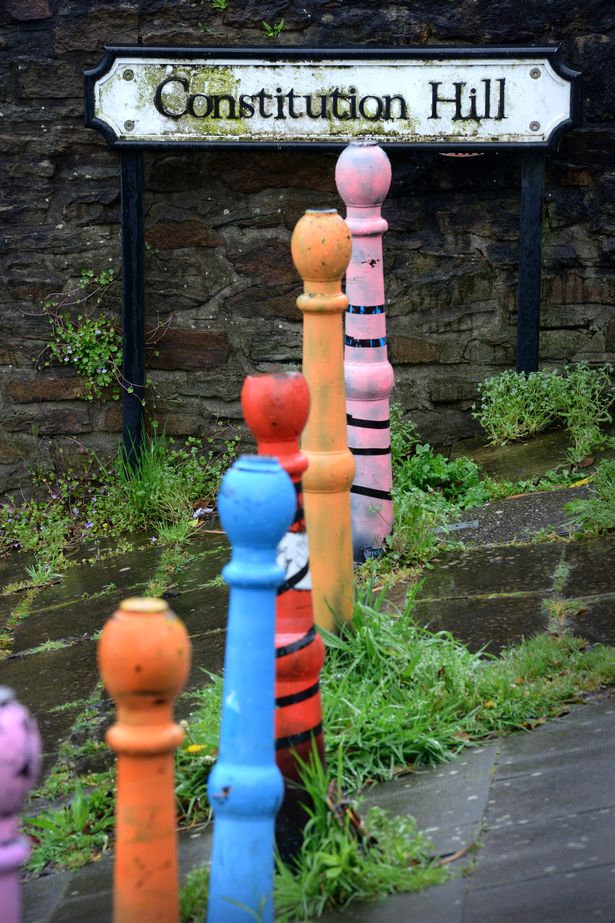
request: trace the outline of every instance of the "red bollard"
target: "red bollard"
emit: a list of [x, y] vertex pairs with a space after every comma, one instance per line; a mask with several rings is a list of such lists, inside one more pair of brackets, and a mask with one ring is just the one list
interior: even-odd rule
[[307, 795], [300, 785], [299, 765], [296, 756], [307, 763], [313, 748], [324, 763], [324, 748], [319, 677], [324, 661], [324, 644], [314, 625], [308, 547], [305, 525], [301, 476], [308, 466], [308, 460], [299, 448], [299, 438], [307, 421], [309, 410], [309, 391], [305, 378], [297, 372], [247, 377], [242, 390], [242, 406], [245, 420], [256, 438], [259, 454], [275, 457], [291, 478], [297, 492], [297, 512], [294, 520], [278, 548], [278, 563], [285, 569], [285, 580], [277, 592], [275, 639], [276, 657], [276, 709], [275, 716], [276, 760], [285, 782], [284, 800], [276, 819], [276, 840], [281, 857], [287, 862], [298, 853], [308, 816], [302, 805], [306, 803]]
[[186, 682], [189, 673], [191, 646], [185, 627], [162, 600], [151, 598], [125, 599], [104, 628], [99, 643], [98, 654], [101, 677], [117, 708], [117, 723], [107, 731], [108, 744], [118, 753], [113, 923], [179, 923], [179, 888], [173, 752], [183, 738], [183, 731], [173, 720], [174, 701]]

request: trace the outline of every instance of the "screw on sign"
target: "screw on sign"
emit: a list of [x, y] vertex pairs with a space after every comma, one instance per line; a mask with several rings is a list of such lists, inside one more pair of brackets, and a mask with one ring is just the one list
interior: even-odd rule
[[0, 687], [0, 918], [3, 923], [20, 923], [22, 906], [19, 878], [19, 869], [28, 858], [30, 851], [29, 839], [20, 835], [18, 813], [28, 792], [36, 783], [40, 773], [41, 755], [41, 742], [36, 722], [25, 707], [16, 700], [13, 690], [6, 687]]
[[173, 752], [183, 739], [183, 731], [173, 720], [174, 702], [186, 683], [190, 667], [191, 645], [184, 625], [162, 600], [151, 598], [125, 599], [103, 629], [98, 649], [101, 678], [117, 707], [117, 722], [107, 732], [107, 741], [117, 754], [116, 835], [114, 878], [113, 923], [179, 923], [179, 889]]
[[296, 507], [294, 520], [278, 546], [278, 564], [284, 568], [284, 581], [277, 589], [275, 632], [276, 676], [275, 697], [275, 734], [276, 760], [285, 782], [284, 800], [276, 818], [276, 843], [282, 859], [287, 862], [299, 852], [308, 815], [303, 806], [309, 798], [300, 781], [300, 764], [309, 762], [312, 752], [324, 763], [324, 747], [319, 679], [325, 655], [323, 642], [314, 625], [308, 543], [303, 506], [302, 476], [308, 465], [307, 457], [300, 451], [298, 440], [308, 419], [310, 399], [306, 379], [298, 372], [285, 372], [276, 374], [247, 377], [242, 390], [242, 406], [245, 420], [257, 440], [259, 455], [276, 457], [292, 480], [296, 493]]
[[327, 629], [351, 619], [353, 606], [353, 564], [350, 505], [350, 490], [354, 473], [354, 458], [348, 449], [343, 368], [343, 331], [342, 316], [349, 302], [341, 289], [341, 280], [350, 258], [352, 243], [347, 225], [334, 209], [307, 210], [296, 226], [291, 241], [292, 256], [296, 268], [304, 283], [304, 292], [296, 301], [304, 317], [303, 371], [310, 390], [311, 411], [301, 444], [310, 464], [303, 479], [306, 522], [310, 545], [310, 559], [313, 582], [313, 604], [316, 623]]
[[345, 375], [348, 436], [356, 467], [351, 493], [353, 553], [358, 562], [381, 553], [386, 537], [391, 533], [393, 518], [389, 399], [394, 383], [394, 373], [387, 356], [387, 348], [382, 237], [388, 226], [381, 214], [381, 205], [390, 187], [391, 169], [387, 154], [374, 142], [353, 142], [341, 153], [336, 166], [337, 190], [347, 206], [347, 223], [352, 235], [352, 254], [346, 275], [346, 294], [349, 300], [345, 321]]
[[248, 918], [270, 923], [273, 919], [274, 818], [282, 800], [283, 783], [274, 755], [274, 682], [275, 674], [274, 631], [276, 591], [284, 578], [284, 570], [276, 563], [277, 547], [295, 516], [296, 494], [291, 480], [274, 458], [243, 456], [226, 472], [217, 501], [221, 522], [232, 546], [232, 558], [222, 571], [230, 590], [219, 757], [208, 779], [208, 795], [215, 817], [208, 911], [208, 923], [244, 923]]

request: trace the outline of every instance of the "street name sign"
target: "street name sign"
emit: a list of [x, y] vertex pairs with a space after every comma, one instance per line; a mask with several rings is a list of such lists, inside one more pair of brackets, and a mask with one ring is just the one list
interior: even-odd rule
[[579, 73], [564, 65], [557, 46], [535, 47], [383, 49], [268, 49], [107, 47], [101, 64], [85, 73], [86, 124], [101, 131], [111, 146], [152, 148], [172, 146], [204, 148], [223, 146], [339, 146], [354, 140], [370, 140], [392, 147], [464, 151], [514, 147], [553, 148], [561, 134], [578, 122], [580, 106]]

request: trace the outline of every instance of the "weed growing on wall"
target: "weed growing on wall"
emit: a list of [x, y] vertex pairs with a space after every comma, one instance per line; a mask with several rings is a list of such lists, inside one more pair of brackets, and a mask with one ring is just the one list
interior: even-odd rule
[[[71, 367], [84, 379], [84, 399], [91, 400], [101, 397], [106, 389], [110, 389], [110, 396], [119, 400], [120, 386], [123, 381], [120, 368], [121, 362], [121, 333], [116, 322], [117, 308], [111, 304], [107, 294], [116, 281], [114, 272], [111, 268], [96, 275], [93, 270], [83, 270], [78, 286], [63, 295], [51, 295], [43, 306], [50, 325], [50, 341], [44, 352], [37, 360], [38, 365], [50, 366], [54, 360], [58, 365]], [[128, 382], [127, 389], [132, 390]]]

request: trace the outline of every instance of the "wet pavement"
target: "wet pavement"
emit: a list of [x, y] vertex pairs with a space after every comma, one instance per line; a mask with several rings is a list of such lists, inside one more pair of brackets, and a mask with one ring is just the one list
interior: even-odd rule
[[[424, 579], [413, 612], [418, 623], [435, 631], [448, 630], [474, 651], [483, 649], [496, 654], [504, 647], [547, 629], [549, 625], [548, 603], [558, 600], [566, 611], [566, 627], [575, 634], [593, 642], [615, 645], [615, 537], [597, 540], [468, 548], [443, 555]], [[404, 609], [408, 585], [400, 584], [391, 588], [387, 594], [388, 604], [396, 609]]]
[[[342, 912], [324, 915], [322, 923], [399, 923], [402, 919], [435, 923], [585, 923], [594, 919], [609, 923], [615, 921], [615, 788], [612, 783], [612, 768], [615, 761], [615, 697], [603, 694], [533, 732], [519, 733], [463, 753], [458, 759], [434, 769], [415, 773], [369, 791], [364, 801], [398, 814], [412, 815], [431, 838], [436, 856], [470, 850], [449, 866], [452, 878], [446, 883], [415, 894], [398, 894], [376, 903], [353, 904]], [[73, 873], [57, 873], [25, 884], [25, 923], [110, 923], [112, 910], [112, 857]], [[181, 873], [209, 861], [211, 848], [210, 830], [185, 831], [180, 837]]]
[[[615, 756], [615, 708], [611, 698], [575, 709], [573, 715], [533, 733], [515, 736], [468, 753], [454, 763], [383, 786], [368, 794], [369, 801], [413, 814], [433, 838], [437, 852], [449, 852], [480, 839], [485, 845], [472, 861], [472, 875], [417, 895], [399, 895], [381, 904], [353, 908], [328, 920], [382, 921], [419, 918], [434, 923], [488, 923], [492, 920], [529, 923], [615, 921], [615, 876], [611, 835], [615, 808], [612, 767]], [[427, 573], [414, 610], [419, 623], [452, 632], [474, 650], [496, 651], [549, 626], [548, 601], [560, 603], [568, 629], [591, 640], [615, 644], [615, 539], [529, 543], [526, 538], [540, 529], [566, 533], [564, 503], [588, 486], [506, 500], [466, 514], [479, 525], [458, 532], [466, 549], [443, 555]], [[26, 606], [28, 614], [15, 628], [11, 656], [0, 663], [0, 683], [12, 686], [37, 717], [44, 741], [46, 769], [51, 767], [85, 700], [97, 689], [96, 638], [121, 598], [141, 593], [159, 568], [161, 549], [148, 544], [128, 554], [70, 568], [60, 583], [40, 590]], [[213, 531], [197, 536], [188, 547], [191, 557], [170, 589], [169, 604], [186, 623], [194, 648], [189, 690], [207, 682], [203, 669], [219, 672], [223, 666], [227, 589], [219, 584], [219, 572], [229, 553], [223, 536]], [[75, 873], [56, 873], [26, 884], [25, 923], [110, 922], [110, 858]], [[182, 833], [183, 865], [187, 869], [208, 855], [209, 831]], [[0, 561], [0, 584], [23, 578], [24, 558]], [[24, 592], [0, 597], [0, 624], [23, 603]], [[388, 605], [403, 607], [408, 587], [396, 586], [388, 592]], [[178, 715], [188, 714], [189, 698], [179, 701]], [[103, 695], [102, 708], [111, 711]]]

